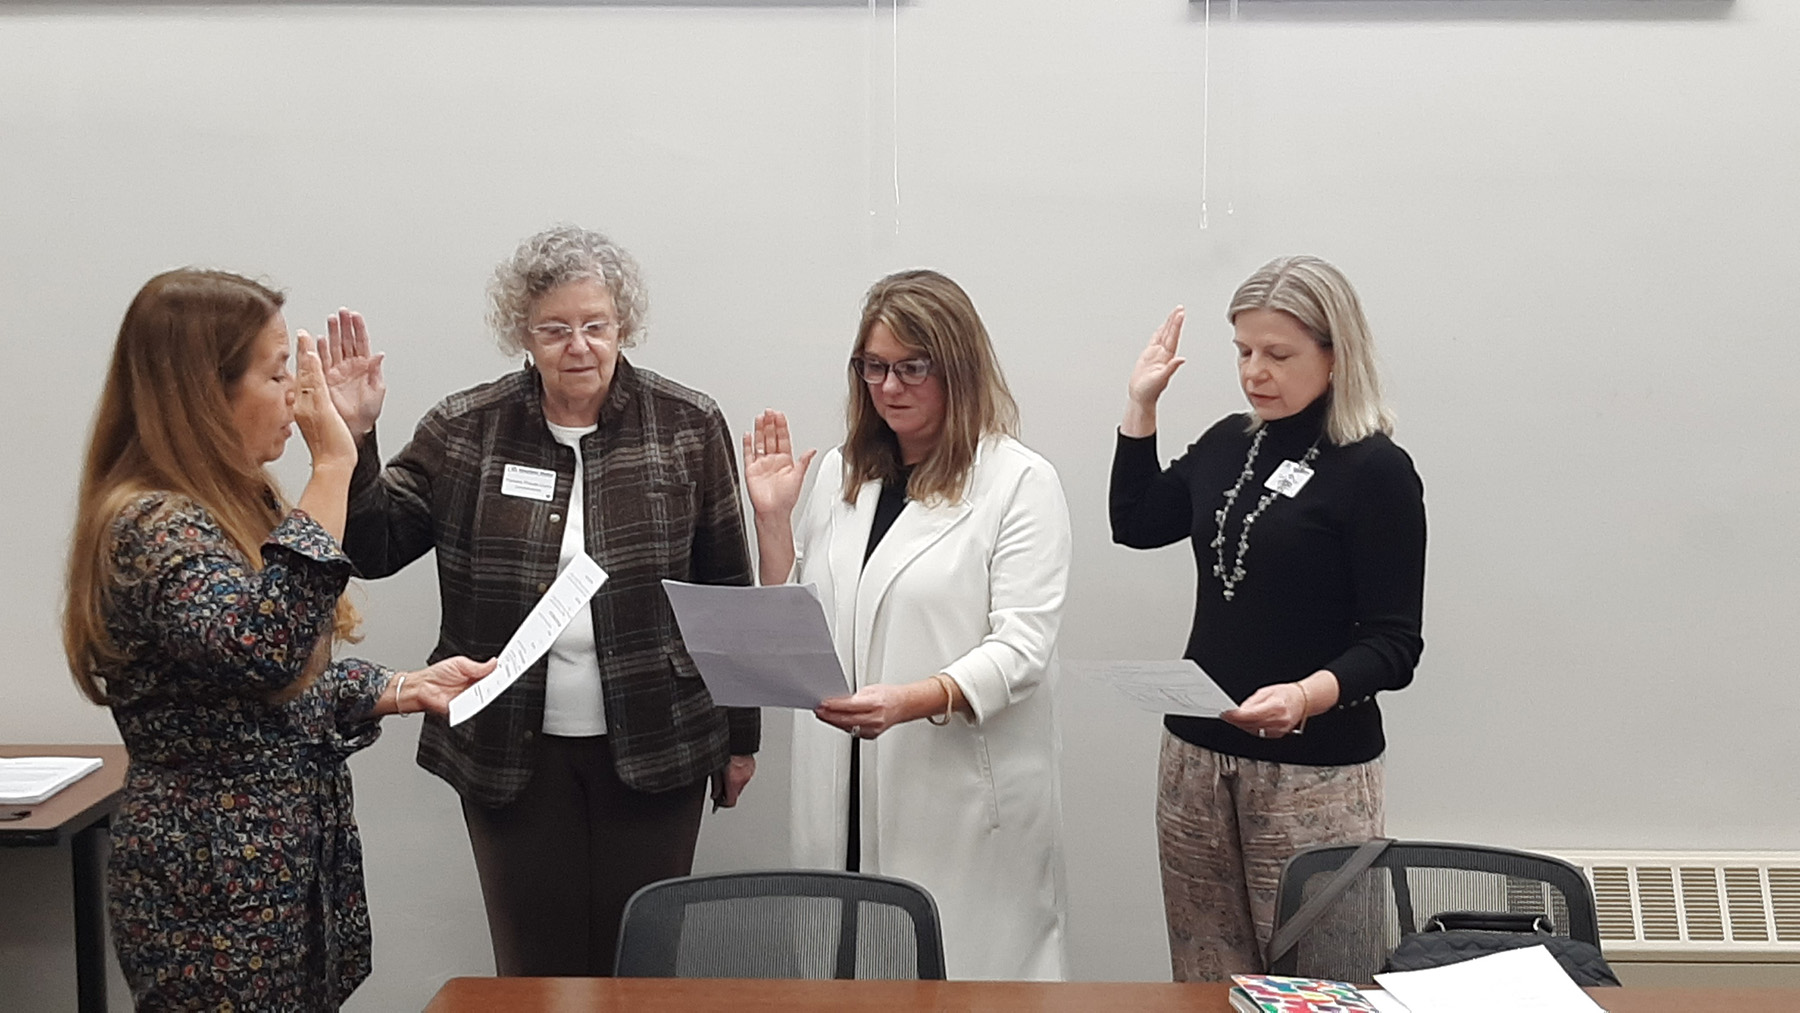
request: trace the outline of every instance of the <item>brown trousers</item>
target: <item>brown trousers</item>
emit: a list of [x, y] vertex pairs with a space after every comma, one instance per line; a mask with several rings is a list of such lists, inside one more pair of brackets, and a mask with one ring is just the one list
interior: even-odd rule
[[464, 800], [463, 809], [478, 871], [498, 975], [507, 976], [611, 976], [621, 913], [628, 898], [645, 884], [691, 873], [707, 781], [656, 795], [635, 791], [619, 781], [606, 737], [570, 738], [544, 735], [531, 780], [516, 800], [494, 809]]
[[1297, 851], [1315, 844], [1364, 841], [1383, 834], [1383, 780], [1380, 760], [1348, 766], [1311, 766], [1244, 759], [1192, 745], [1164, 731], [1161, 750], [1156, 815], [1163, 890], [1174, 981], [1220, 981], [1234, 974], [1263, 973], [1282, 864]]

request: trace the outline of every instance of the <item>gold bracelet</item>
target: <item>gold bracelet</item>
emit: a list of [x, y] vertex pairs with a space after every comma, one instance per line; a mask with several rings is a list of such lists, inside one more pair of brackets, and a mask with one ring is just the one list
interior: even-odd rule
[[946, 706], [944, 714], [940, 716], [928, 715], [926, 719], [930, 724], [941, 727], [947, 724], [953, 712], [955, 699], [952, 682], [948, 676], [942, 673], [936, 673], [931, 676], [931, 680], [942, 687], [946, 695]]
[[1297, 735], [1302, 734], [1309, 716], [1310, 708], [1310, 697], [1302, 683], [1297, 681], [1293, 683], [1302, 692], [1303, 703], [1302, 717], [1291, 733]]

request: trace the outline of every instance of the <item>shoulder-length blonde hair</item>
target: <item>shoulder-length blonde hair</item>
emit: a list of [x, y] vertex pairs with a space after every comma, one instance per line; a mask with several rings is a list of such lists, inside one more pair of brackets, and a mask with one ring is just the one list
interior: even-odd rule
[[[873, 285], [866, 296], [852, 356], [861, 355], [877, 322], [886, 326], [900, 343], [928, 358], [945, 387], [945, 418], [938, 442], [914, 470], [908, 485], [908, 496], [928, 503], [955, 502], [962, 498], [982, 438], [992, 434], [1018, 435], [1018, 412], [987, 332], [968, 294], [950, 278], [931, 270], [910, 270], [889, 275]], [[853, 503], [860, 486], [872, 479], [892, 480], [902, 471], [898, 439], [877, 412], [867, 383], [852, 368], [848, 368], [847, 434], [844, 446], [843, 497]]]
[[[251, 365], [259, 335], [283, 305], [284, 295], [257, 282], [225, 272], [182, 269], [159, 274], [142, 287], [124, 316], [99, 401], [83, 465], [68, 569], [63, 631], [65, 653], [77, 686], [93, 702], [106, 704], [105, 673], [125, 660], [107, 632], [106, 615], [115, 576], [111, 527], [131, 499], [149, 491], [175, 492], [205, 508], [255, 569], [261, 566], [260, 546], [287, 509], [269, 473], [247, 456], [233, 420], [232, 391]], [[296, 696], [329, 661], [328, 637], [297, 680], [278, 696]], [[355, 613], [340, 599], [336, 626], [347, 633], [354, 627]]]
[[[1333, 359], [1325, 433], [1334, 445], [1352, 444], [1376, 432], [1392, 433], [1393, 416], [1383, 402], [1375, 358], [1374, 341], [1354, 287], [1336, 267], [1315, 256], [1288, 256], [1270, 261], [1245, 280], [1233, 295], [1226, 318], [1233, 324], [1240, 313], [1256, 309], [1278, 310], [1295, 318], [1319, 345], [1332, 353]], [[1252, 412], [1250, 429], [1259, 427], [1262, 421]]]

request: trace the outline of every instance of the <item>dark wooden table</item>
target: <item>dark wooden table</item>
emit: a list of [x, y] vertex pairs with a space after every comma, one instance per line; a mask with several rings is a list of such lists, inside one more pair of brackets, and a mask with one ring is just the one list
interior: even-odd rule
[[0, 757], [43, 756], [101, 757], [104, 765], [40, 804], [29, 806], [0, 805], [0, 847], [55, 847], [68, 840], [71, 851], [79, 1013], [105, 1013], [107, 1008], [105, 946], [105, 867], [107, 851], [108, 818], [116, 808], [123, 792], [128, 758], [124, 745], [49, 745], [0, 745]]
[[[578, 1013], [670, 1013], [764, 1011], [771, 1013], [819, 1013], [862, 1010], [977, 1011], [1015, 1011], [1025, 1013], [1231, 1013], [1226, 984], [969, 982], [734, 980], [709, 979], [455, 978], [446, 983], [427, 1006], [427, 1013]], [[1610, 1013], [1774, 1013], [1800, 1010], [1800, 989], [1601, 988], [1588, 991]]]

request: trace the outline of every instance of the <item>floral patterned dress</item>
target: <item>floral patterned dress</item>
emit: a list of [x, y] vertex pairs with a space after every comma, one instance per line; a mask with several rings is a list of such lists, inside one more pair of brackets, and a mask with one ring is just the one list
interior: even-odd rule
[[393, 673], [360, 660], [336, 661], [299, 697], [281, 704], [270, 699], [299, 675], [313, 647], [331, 629], [336, 601], [353, 569], [334, 539], [300, 510], [289, 513], [262, 547], [263, 568], [253, 568], [203, 508], [173, 493], [148, 493], [124, 508], [112, 529], [116, 578], [107, 625], [127, 661], [105, 675], [113, 714], [131, 758], [123, 804], [111, 823], [110, 913], [119, 960], [139, 1010], [334, 1011], [370, 972], [370, 935], [347, 755], [374, 742], [378, 729], [370, 711]]

